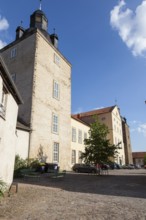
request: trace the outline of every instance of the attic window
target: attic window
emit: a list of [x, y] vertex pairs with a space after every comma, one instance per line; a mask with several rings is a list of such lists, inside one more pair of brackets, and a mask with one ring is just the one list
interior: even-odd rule
[[11, 77], [14, 82], [16, 81], [16, 73], [13, 73], [12, 75], [11, 73]]
[[13, 48], [11, 51], [10, 57], [12, 58], [16, 57], [17, 53], [17, 48]]

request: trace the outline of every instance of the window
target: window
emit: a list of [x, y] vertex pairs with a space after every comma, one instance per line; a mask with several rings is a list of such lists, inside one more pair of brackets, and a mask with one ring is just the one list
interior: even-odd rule
[[82, 159], [80, 158], [82, 153], [80, 150], [78, 153], [78, 163], [82, 163]]
[[84, 140], [87, 139], [87, 134], [88, 133], [84, 132]]
[[54, 61], [59, 67], [60, 65], [60, 57], [55, 54], [54, 55]]
[[14, 47], [11, 51], [10, 57], [12, 58], [16, 57], [17, 53], [17, 49], [15, 48]]
[[78, 132], [78, 143], [82, 144], [82, 131], [80, 129]]
[[76, 128], [72, 128], [72, 142], [76, 142]]
[[12, 76], [11, 77], [14, 82], [16, 81], [16, 74], [14, 73], [10, 75]]
[[72, 150], [72, 162], [71, 160], [72, 164], [76, 163], [76, 151], [74, 150]]
[[53, 155], [53, 161], [54, 163], [58, 163], [59, 161], [59, 143], [54, 142]]
[[5, 116], [6, 108], [7, 94], [8, 93], [4, 86], [3, 86], [1, 99], [0, 104], [0, 115], [4, 117]]
[[52, 121], [53, 119], [52, 128], [53, 133], [59, 134], [58, 133], [59, 129], [58, 128], [58, 116], [54, 114], [53, 113], [53, 117]]
[[55, 80], [53, 83], [53, 98], [59, 99], [59, 85]]

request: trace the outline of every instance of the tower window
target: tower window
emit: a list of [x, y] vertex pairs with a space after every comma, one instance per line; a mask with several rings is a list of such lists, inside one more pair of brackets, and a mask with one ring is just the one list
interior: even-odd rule
[[10, 56], [12, 58], [16, 57], [17, 53], [17, 48], [13, 48], [11, 51]]
[[12, 76], [11, 77], [14, 82], [16, 81], [16, 74], [14, 73], [10, 75]]
[[59, 85], [55, 80], [53, 83], [53, 98], [55, 98], [59, 100]]
[[59, 67], [60, 65], [60, 57], [55, 54], [54, 55], [54, 61]]
[[58, 163], [59, 161], [59, 143], [54, 142], [53, 155], [53, 161], [54, 163]]
[[53, 113], [53, 117], [52, 121], [53, 119], [52, 125], [52, 129], [53, 133], [54, 133], [58, 134], [59, 130], [58, 116], [54, 114]]

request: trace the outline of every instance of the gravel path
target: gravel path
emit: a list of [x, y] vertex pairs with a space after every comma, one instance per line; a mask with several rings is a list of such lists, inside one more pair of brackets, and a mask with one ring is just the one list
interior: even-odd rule
[[139, 169], [141, 170], [118, 170], [110, 171], [109, 175], [100, 176], [84, 174], [80, 174], [68, 173], [64, 179], [51, 179], [46, 176], [42, 176], [40, 180], [35, 182], [28, 180], [17, 180], [19, 183], [18, 193], [2, 199], [0, 206], [0, 219], [3, 220], [72, 220], [146, 220], [146, 170]]

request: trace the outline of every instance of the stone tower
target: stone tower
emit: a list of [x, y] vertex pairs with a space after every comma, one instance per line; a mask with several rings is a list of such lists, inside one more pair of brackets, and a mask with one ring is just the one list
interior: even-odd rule
[[43, 149], [43, 155], [46, 159], [47, 162], [54, 162], [58, 163], [61, 169], [70, 169], [71, 153], [71, 79], [71, 65], [61, 53], [58, 49], [58, 37], [55, 33], [51, 35], [47, 32], [48, 26], [48, 19], [42, 10], [36, 10], [30, 17], [30, 25], [27, 30], [20, 26], [16, 28], [16, 39], [0, 51], [9, 69], [19, 91], [23, 99], [24, 103], [19, 110], [19, 118], [29, 126], [31, 130], [30, 137], [28, 157], [31, 158], [35, 158], [38, 156], [40, 148]]

